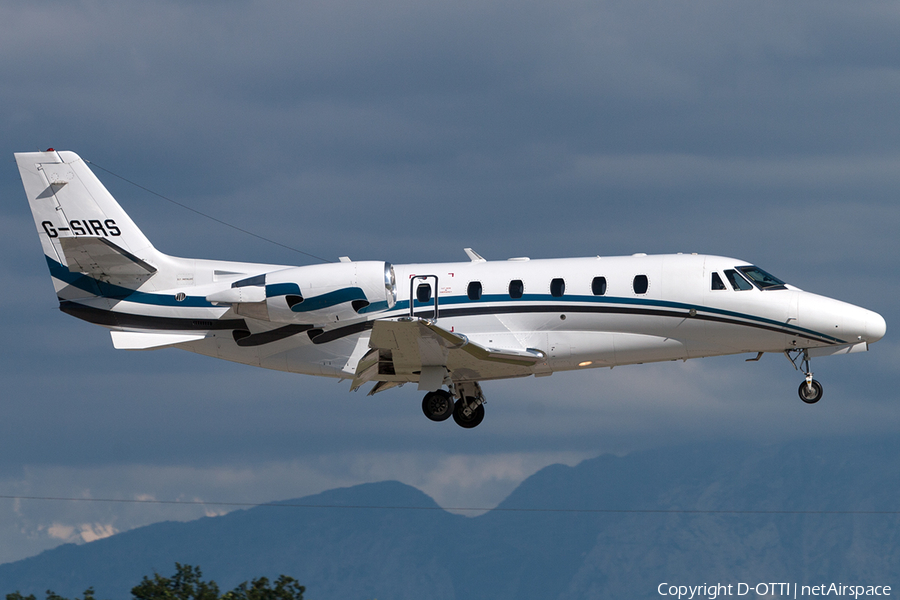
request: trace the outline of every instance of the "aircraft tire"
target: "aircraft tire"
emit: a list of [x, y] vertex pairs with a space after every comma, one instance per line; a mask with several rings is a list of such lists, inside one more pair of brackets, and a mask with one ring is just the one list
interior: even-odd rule
[[426, 393], [422, 402], [422, 408], [423, 412], [428, 419], [438, 422], [448, 419], [454, 413], [454, 403], [452, 397], [449, 392], [442, 390]]
[[798, 390], [798, 393], [802, 401], [808, 404], [814, 404], [822, 398], [823, 394], [823, 387], [816, 379], [811, 381], [812, 390], [808, 388], [806, 381], [802, 382]]
[[[470, 416], [466, 417], [463, 412], [464, 406], [462, 401], [457, 401], [454, 406], [453, 415], [454, 420], [460, 427], [467, 428], [473, 428], [477, 426], [483, 421], [485, 414], [484, 406], [479, 404]], [[474, 401], [474, 399], [466, 399], [470, 401]]]

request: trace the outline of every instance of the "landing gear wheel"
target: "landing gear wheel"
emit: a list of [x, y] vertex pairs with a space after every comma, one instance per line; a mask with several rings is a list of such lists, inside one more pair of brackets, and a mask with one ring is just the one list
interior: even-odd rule
[[823, 387], [817, 380], [811, 380], [810, 383], [802, 382], [798, 390], [799, 395], [802, 401], [808, 404], [813, 404], [819, 401], [823, 395]]
[[422, 403], [422, 408], [423, 412], [428, 419], [438, 422], [448, 419], [454, 413], [454, 403], [451, 394], [443, 390], [438, 390], [433, 392], [428, 392], [424, 397]]
[[467, 428], [474, 428], [483, 421], [485, 414], [484, 405], [480, 404], [472, 410], [470, 416], [463, 414], [466, 407], [465, 401], [470, 405], [475, 403], [475, 398], [468, 398], [464, 400], [460, 399], [455, 403], [453, 413], [453, 419], [460, 427]]

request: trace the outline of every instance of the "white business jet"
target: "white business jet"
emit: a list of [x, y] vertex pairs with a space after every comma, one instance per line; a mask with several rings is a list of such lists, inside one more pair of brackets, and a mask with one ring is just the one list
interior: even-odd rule
[[298, 267], [172, 257], [157, 251], [78, 155], [52, 150], [15, 155], [62, 312], [110, 329], [115, 348], [138, 350], [171, 347], [270, 369], [352, 380], [352, 391], [372, 381], [371, 394], [414, 381], [423, 392], [422, 412], [434, 422], [452, 418], [465, 429], [477, 426], [484, 418], [484, 396], [479, 382], [515, 377], [550, 376], [553, 372], [735, 354], [783, 353], [806, 376], [799, 388], [800, 399], [812, 405], [822, 397], [822, 387], [810, 370], [810, 358], [863, 351], [885, 335], [886, 323], [879, 313], [803, 291], [740, 259], [692, 254], [531, 260], [525, 257], [489, 262], [467, 247], [468, 262], [397, 265], [343, 258], [338, 263]]

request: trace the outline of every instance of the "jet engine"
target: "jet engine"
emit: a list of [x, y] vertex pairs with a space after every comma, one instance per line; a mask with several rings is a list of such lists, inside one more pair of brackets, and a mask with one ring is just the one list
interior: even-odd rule
[[208, 296], [207, 301], [219, 303], [231, 303], [236, 313], [252, 318], [282, 323], [323, 326], [339, 322], [359, 320], [368, 314], [388, 310], [394, 306], [397, 296], [396, 283], [393, 267], [387, 262], [363, 261], [287, 268], [234, 282], [231, 288]]

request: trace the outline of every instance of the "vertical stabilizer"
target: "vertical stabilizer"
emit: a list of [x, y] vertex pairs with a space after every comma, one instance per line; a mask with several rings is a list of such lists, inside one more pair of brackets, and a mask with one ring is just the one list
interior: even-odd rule
[[[49, 150], [45, 152], [16, 153], [15, 157], [44, 252], [47, 258], [58, 294], [74, 281], [67, 273], [87, 273], [94, 279], [109, 283], [138, 285], [155, 271], [153, 265], [158, 254], [149, 241], [80, 157], [74, 153]], [[80, 285], [81, 291], [93, 294], [99, 291]]]

